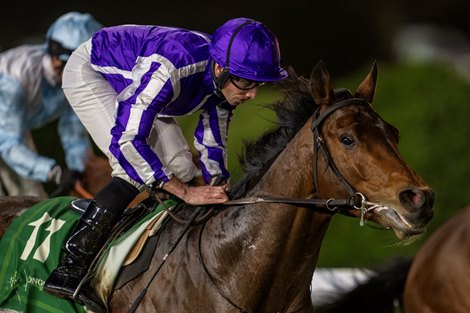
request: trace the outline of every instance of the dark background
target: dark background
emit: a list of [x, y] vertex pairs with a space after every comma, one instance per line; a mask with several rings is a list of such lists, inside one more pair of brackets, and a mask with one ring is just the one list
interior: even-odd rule
[[107, 26], [122, 24], [152, 24], [184, 27], [211, 33], [227, 19], [241, 16], [253, 18], [262, 21], [278, 36], [284, 61], [293, 65], [300, 74], [307, 74], [320, 58], [325, 61], [330, 71], [337, 75], [343, 74], [355, 69], [364, 64], [370, 64], [374, 59], [383, 60], [391, 58], [390, 48], [395, 33], [406, 23], [423, 22], [458, 28], [470, 34], [470, 20], [467, 15], [470, 10], [470, 1], [466, 0], [392, 0], [321, 0], [301, 0], [275, 1], [271, 0], [201, 1], [178, 0], [174, 1], [149, 1], [143, 0], [125, 1], [95, 0], [67, 1], [47, 0], [31, 1], [17, 0], [10, 5], [14, 8], [7, 9], [2, 8], [0, 15], [0, 49], [4, 50], [24, 42], [41, 40], [50, 24], [60, 15], [72, 10], [91, 13], [103, 24]]

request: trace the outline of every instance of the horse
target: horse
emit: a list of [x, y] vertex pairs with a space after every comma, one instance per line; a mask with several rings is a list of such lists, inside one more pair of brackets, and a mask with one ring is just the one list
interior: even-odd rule
[[470, 205], [460, 210], [434, 232], [420, 249], [412, 263], [407, 277], [403, 296], [405, 312], [409, 313], [422, 312], [430, 313], [447, 312], [457, 313], [470, 312], [470, 300], [468, 296], [470, 289], [470, 241]]
[[111, 177], [112, 170], [108, 160], [106, 157], [100, 156], [94, 153], [90, 153], [85, 163], [85, 168], [83, 172], [82, 177], [79, 182], [71, 192], [69, 195], [85, 198], [91, 198], [108, 183], [111, 181], [112, 175]]
[[405, 313], [465, 313], [470, 312], [470, 300], [468, 296], [470, 289], [470, 282], [468, 278], [470, 274], [470, 206], [466, 206], [451, 217], [427, 238], [413, 258], [403, 258], [397, 259], [374, 270], [371, 276], [348, 292], [329, 300], [329, 304], [320, 307], [317, 311], [321, 313], [352, 312], [393, 312], [394, 302], [399, 302], [401, 311]]
[[379, 116], [371, 106], [375, 93], [378, 70], [375, 63], [354, 94], [344, 89], [335, 90], [325, 64], [320, 61], [314, 68], [309, 79], [297, 76], [291, 68], [290, 77], [281, 84], [284, 98], [272, 105], [278, 117], [278, 126], [265, 133], [257, 140], [246, 145], [242, 155], [242, 165], [246, 174], [229, 189], [229, 202], [221, 205], [197, 208], [183, 204], [176, 213], [180, 220], [191, 220], [197, 209], [208, 211], [191, 226], [181, 224], [175, 219], [166, 219], [157, 235], [157, 244], [148, 270], [112, 293], [109, 303], [109, 311], [113, 313], [129, 312], [133, 309], [143, 312], [314, 312], [309, 289], [322, 241], [332, 217], [337, 213], [361, 219], [362, 223], [377, 223], [392, 230], [400, 240], [411, 240], [424, 232], [433, 215], [434, 192], [402, 158], [398, 150], [398, 130]]

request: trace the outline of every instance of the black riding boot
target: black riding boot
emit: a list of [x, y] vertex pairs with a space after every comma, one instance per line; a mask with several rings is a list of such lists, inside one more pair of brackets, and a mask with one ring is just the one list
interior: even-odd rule
[[[60, 262], [57, 268], [51, 274], [46, 281], [43, 289], [52, 294], [62, 298], [72, 299], [74, 293], [80, 282], [86, 274], [91, 263], [108, 237], [112, 228], [119, 219], [122, 213], [127, 206], [138, 193], [137, 189], [123, 180], [117, 178], [113, 178], [112, 182], [99, 192], [95, 198], [90, 204], [78, 222], [65, 245], [66, 255]], [[106, 312], [106, 306], [91, 287], [86, 283], [80, 291], [76, 300], [84, 305], [90, 310], [96, 313]]]

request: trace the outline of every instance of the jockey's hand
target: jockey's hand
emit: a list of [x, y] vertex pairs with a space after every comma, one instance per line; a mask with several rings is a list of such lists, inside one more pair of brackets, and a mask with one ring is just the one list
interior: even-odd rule
[[68, 195], [71, 191], [75, 189], [75, 184], [82, 178], [82, 174], [79, 172], [74, 170], [70, 170], [66, 168], [63, 168], [56, 164], [51, 170], [49, 174], [49, 181], [53, 182], [57, 185], [57, 189], [53, 192], [53, 196]]
[[163, 189], [181, 199], [186, 203], [194, 205], [215, 204], [227, 202], [229, 199], [226, 193], [226, 189], [228, 188], [228, 185], [218, 186], [190, 186], [182, 182], [176, 177], [172, 177], [169, 181], [163, 184]]

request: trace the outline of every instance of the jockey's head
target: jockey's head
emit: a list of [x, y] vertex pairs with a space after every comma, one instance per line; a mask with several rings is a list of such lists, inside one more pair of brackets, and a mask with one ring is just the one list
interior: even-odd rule
[[[239, 93], [254, 91], [260, 85], [267, 82], [273, 82], [281, 80], [288, 76], [287, 72], [281, 67], [280, 60], [280, 52], [277, 38], [266, 26], [257, 21], [245, 18], [236, 18], [228, 21], [216, 30], [213, 36], [210, 48], [210, 55], [213, 61], [213, 75], [215, 84], [231, 104], [239, 104], [231, 102], [230, 95], [225, 94], [231, 91], [223, 89], [234, 87], [241, 91]], [[254, 97], [254, 95], [246, 95], [233, 100], [235, 102], [239, 100], [245, 101]]]

